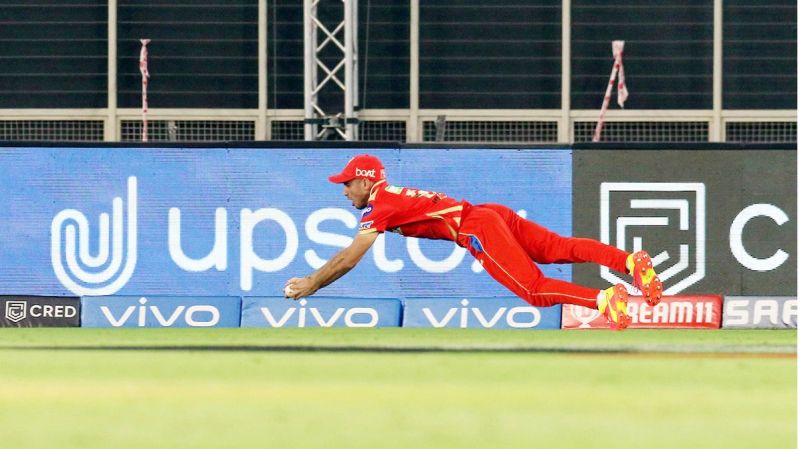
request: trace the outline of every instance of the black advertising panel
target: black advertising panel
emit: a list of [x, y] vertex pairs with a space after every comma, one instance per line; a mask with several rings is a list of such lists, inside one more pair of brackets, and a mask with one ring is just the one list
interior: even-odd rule
[[[575, 150], [573, 157], [573, 235], [597, 239], [630, 252], [640, 249], [649, 251], [663, 280], [665, 294], [795, 295], [797, 282], [797, 163], [795, 150], [699, 149], [676, 150], [600, 149]], [[592, 264], [575, 265], [572, 279], [579, 284], [600, 287], [619, 282], [629, 283], [630, 277]]]
[[23, 296], [0, 296], [0, 327], [78, 327], [80, 323], [80, 299], [76, 297]]

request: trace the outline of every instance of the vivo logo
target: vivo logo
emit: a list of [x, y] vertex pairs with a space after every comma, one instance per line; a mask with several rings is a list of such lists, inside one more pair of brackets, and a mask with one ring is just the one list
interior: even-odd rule
[[148, 305], [148, 299], [143, 297], [138, 300], [139, 306], [132, 305], [126, 308], [116, 317], [109, 307], [100, 305], [100, 311], [107, 321], [114, 327], [122, 327], [130, 322], [135, 323], [135, 327], [170, 327], [180, 323], [190, 327], [212, 327], [218, 324], [220, 320], [220, 312], [218, 308], [212, 305], [194, 305], [190, 306], [180, 305], [165, 311], [157, 305]]
[[282, 312], [275, 313], [268, 307], [260, 307], [259, 310], [270, 327], [280, 328], [290, 325], [288, 321], [292, 320], [291, 327], [332, 327], [337, 325], [352, 328], [367, 327], [376, 327], [379, 321], [379, 314], [376, 309], [369, 307], [355, 307], [349, 308], [339, 307], [327, 312], [323, 311], [316, 307], [306, 307], [309, 301], [302, 299], [297, 303], [301, 306], [289, 308]]
[[51, 261], [56, 276], [65, 287], [75, 294], [82, 296], [96, 296], [111, 295], [123, 287], [132, 276], [137, 260], [137, 177], [128, 177], [127, 215], [123, 218], [123, 199], [116, 196], [112, 202], [112, 218], [106, 212], [99, 214], [98, 237], [98, 252], [94, 255], [90, 254], [89, 247], [90, 238], [89, 221], [83, 213], [74, 209], [64, 209], [54, 217], [51, 224]]
[[451, 307], [438, 316], [431, 307], [422, 307], [422, 313], [430, 325], [436, 328], [447, 327], [451, 322], [456, 323], [455, 327], [462, 328], [475, 327], [476, 324], [484, 328], [494, 328], [502, 321], [510, 328], [534, 328], [541, 322], [541, 312], [536, 308], [531, 306], [499, 307], [495, 312], [485, 314], [479, 307], [468, 307], [471, 302], [467, 299], [462, 299], [460, 303], [462, 307]]

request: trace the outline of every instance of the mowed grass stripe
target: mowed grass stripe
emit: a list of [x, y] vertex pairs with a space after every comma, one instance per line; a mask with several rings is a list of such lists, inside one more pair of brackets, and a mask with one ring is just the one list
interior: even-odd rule
[[145, 350], [178, 351], [187, 350], [212, 351], [316, 352], [517, 352], [620, 353], [716, 353], [797, 354], [797, 330], [630, 330], [619, 332], [601, 330], [579, 331], [534, 331], [467, 329], [404, 329], [390, 328], [376, 329], [304, 328], [300, 329], [0, 329], [0, 349]]
[[719, 356], [740, 357], [781, 357], [796, 358], [796, 348], [791, 346], [735, 346], [725, 345], [696, 347], [675, 345], [611, 347], [596, 347], [588, 348], [563, 346], [539, 347], [535, 346], [521, 347], [458, 347], [454, 346], [442, 347], [431, 346], [425, 347], [404, 346], [390, 347], [366, 346], [298, 346], [289, 345], [277, 346], [228, 346], [224, 345], [206, 346], [187, 345], [183, 346], [125, 346], [121, 345], [89, 346], [73, 345], [75, 346], [0, 346], [0, 350], [45, 351], [132, 351], [177, 352], [185, 351], [200, 352], [278, 352], [319, 353], [559, 353], [584, 354], [653, 355]]

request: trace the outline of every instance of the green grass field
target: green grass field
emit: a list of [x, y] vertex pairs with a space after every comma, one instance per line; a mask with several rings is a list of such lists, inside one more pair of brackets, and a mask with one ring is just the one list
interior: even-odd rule
[[0, 329], [0, 440], [3, 448], [441, 448], [792, 448], [797, 444], [797, 387], [796, 330], [786, 331], [532, 331], [373, 329], [284, 329], [278, 330], [198, 329]]

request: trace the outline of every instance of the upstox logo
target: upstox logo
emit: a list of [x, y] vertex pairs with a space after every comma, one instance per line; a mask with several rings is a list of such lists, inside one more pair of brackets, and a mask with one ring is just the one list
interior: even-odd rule
[[83, 213], [75, 209], [66, 209], [59, 212], [53, 219], [51, 225], [51, 260], [54, 272], [62, 285], [73, 293], [80, 296], [96, 296], [111, 295], [120, 290], [131, 278], [137, 262], [137, 177], [129, 177], [127, 184], [127, 216], [123, 218], [123, 201], [121, 197], [115, 197], [112, 202], [111, 219], [106, 211], [99, 215], [99, 223], [95, 229], [98, 240], [97, 255], [90, 254], [90, 228], [89, 221]]
[[[664, 293], [668, 295], [676, 294], [705, 278], [706, 236], [705, 232], [706, 202], [706, 191], [704, 183], [645, 183], [601, 183], [600, 204], [601, 217], [600, 226], [600, 238], [602, 242], [630, 252], [646, 249], [651, 254], [654, 266], [665, 285]], [[627, 279], [620, 278], [607, 267], [601, 267], [601, 277], [613, 283], [622, 283], [633, 289]]]

